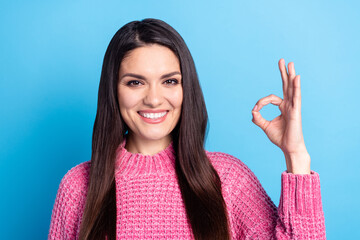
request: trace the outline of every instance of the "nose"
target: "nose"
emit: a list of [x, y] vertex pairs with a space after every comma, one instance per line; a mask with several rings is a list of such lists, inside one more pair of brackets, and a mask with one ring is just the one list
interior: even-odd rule
[[163, 96], [162, 92], [160, 88], [154, 85], [148, 87], [146, 94], [144, 98], [144, 104], [152, 108], [155, 108], [161, 105], [163, 100]]

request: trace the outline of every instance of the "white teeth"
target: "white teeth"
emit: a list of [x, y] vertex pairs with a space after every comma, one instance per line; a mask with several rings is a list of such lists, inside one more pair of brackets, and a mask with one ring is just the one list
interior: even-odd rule
[[167, 112], [165, 111], [166, 112], [158, 113], [144, 113], [140, 112], [140, 115], [146, 118], [155, 119], [160, 118], [166, 115]]

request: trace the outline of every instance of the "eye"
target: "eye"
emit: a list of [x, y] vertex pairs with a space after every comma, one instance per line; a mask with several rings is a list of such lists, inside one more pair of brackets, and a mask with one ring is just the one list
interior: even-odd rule
[[169, 79], [164, 82], [164, 83], [168, 85], [175, 85], [179, 83], [180, 82], [176, 79]]
[[126, 84], [126, 85], [131, 86], [138, 86], [142, 84], [140, 81], [134, 80], [130, 80], [132, 81], [128, 81]]

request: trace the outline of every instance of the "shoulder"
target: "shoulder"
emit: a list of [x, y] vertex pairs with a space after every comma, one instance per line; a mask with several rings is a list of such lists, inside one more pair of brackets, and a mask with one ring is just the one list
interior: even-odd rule
[[215, 170], [224, 171], [230, 170], [243, 171], [247, 171], [249, 170], [247, 166], [239, 159], [232, 155], [226, 153], [220, 152], [212, 152], [206, 151], [207, 156], [215, 168], [219, 168]]
[[224, 183], [237, 180], [238, 181], [242, 179], [255, 178], [256, 178], [251, 170], [239, 159], [229, 154], [221, 152], [212, 152], [206, 151], [207, 156], [209, 159], [211, 163], [216, 170], [218, 172], [219, 176]]
[[74, 197], [79, 194], [86, 195], [89, 176], [90, 170], [90, 161], [88, 161], [79, 164], [72, 168], [65, 174], [60, 183], [59, 188], [58, 194], [68, 195], [65, 197], [69, 198]]
[[[237, 208], [233, 211], [242, 211], [251, 212], [254, 205], [253, 203], [260, 208], [266, 209], [270, 206], [272, 210], [275, 209], [271, 200], [262, 186], [259, 180], [251, 170], [239, 159], [229, 154], [218, 152], [207, 152], [207, 155], [210, 161], [218, 173], [222, 183], [222, 187], [224, 188], [224, 198], [229, 200], [232, 207]], [[242, 212], [237, 214], [243, 214]]]
[[90, 162], [84, 162], [72, 168], [65, 174], [60, 183], [52, 213], [51, 221], [48, 239], [75, 239], [79, 229], [86, 200], [87, 190], [90, 168]]
[[90, 170], [90, 161], [86, 161], [75, 166], [69, 170], [68, 171], [64, 176], [61, 181], [61, 184], [59, 185], [70, 185], [75, 187], [79, 187], [88, 181]]

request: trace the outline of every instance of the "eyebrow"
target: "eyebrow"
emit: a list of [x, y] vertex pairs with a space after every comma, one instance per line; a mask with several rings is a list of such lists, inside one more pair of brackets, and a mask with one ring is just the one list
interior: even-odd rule
[[[147, 79], [143, 76], [138, 74], [131, 73], [127, 73], [123, 75], [122, 75], [120, 79], [120, 80], [127, 76], [137, 78], [142, 80], [146, 80]], [[161, 79], [167, 78], [177, 74], [181, 75], [181, 73], [177, 71], [173, 71], [175, 72], [168, 73], [161, 76]]]

